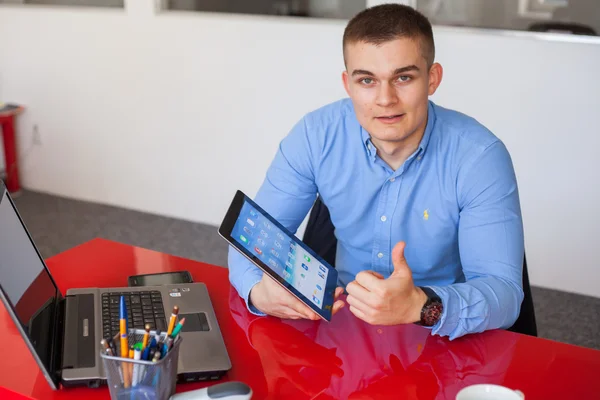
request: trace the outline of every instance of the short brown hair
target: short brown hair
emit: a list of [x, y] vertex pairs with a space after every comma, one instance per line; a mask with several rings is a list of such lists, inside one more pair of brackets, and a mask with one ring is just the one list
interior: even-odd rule
[[351, 43], [362, 42], [378, 45], [400, 38], [419, 39], [422, 54], [430, 67], [434, 63], [435, 49], [432, 27], [428, 19], [422, 14], [409, 6], [398, 4], [384, 4], [365, 9], [350, 20], [344, 31], [343, 39], [344, 61], [346, 46]]

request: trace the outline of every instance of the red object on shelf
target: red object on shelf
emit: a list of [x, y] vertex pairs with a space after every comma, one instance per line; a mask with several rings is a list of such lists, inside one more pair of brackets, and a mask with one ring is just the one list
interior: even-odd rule
[[4, 155], [6, 167], [6, 186], [9, 192], [14, 194], [20, 191], [19, 175], [18, 171], [17, 154], [16, 140], [15, 117], [23, 111], [23, 107], [8, 104], [0, 108], [0, 127], [2, 134], [4, 149]]

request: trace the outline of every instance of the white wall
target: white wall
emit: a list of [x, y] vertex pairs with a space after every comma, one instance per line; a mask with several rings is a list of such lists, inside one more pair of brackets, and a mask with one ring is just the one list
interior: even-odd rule
[[[0, 84], [5, 100], [21, 102], [29, 108], [19, 119], [21, 152], [30, 145], [33, 125], [37, 123], [43, 144], [29, 151], [21, 166], [23, 185], [32, 189], [218, 225], [235, 190], [239, 188], [254, 196], [281, 138], [304, 113], [344, 95], [339, 77], [343, 67], [340, 44], [344, 21], [186, 13], [154, 14], [145, 0], [130, 0], [127, 11], [26, 7], [0, 7]], [[600, 296], [600, 245], [599, 179], [600, 161], [596, 156], [600, 141], [597, 113], [600, 108], [600, 81], [596, 79], [600, 56], [600, 44], [573, 44], [436, 27], [438, 58], [445, 67], [445, 80], [434, 101], [475, 116], [505, 141], [513, 157], [519, 179], [526, 232], [526, 244], [531, 280], [537, 285]]]

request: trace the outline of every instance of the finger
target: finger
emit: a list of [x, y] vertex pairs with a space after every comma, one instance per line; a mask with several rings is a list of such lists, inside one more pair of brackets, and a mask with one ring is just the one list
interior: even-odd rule
[[307, 306], [293, 296], [289, 295], [292, 297], [289, 302], [285, 305], [298, 313], [303, 316], [303, 318], [314, 320], [318, 320], [319, 316]]
[[405, 248], [405, 242], [401, 241], [396, 244], [392, 251], [392, 261], [394, 269], [394, 273], [405, 273], [407, 269], [410, 271], [404, 254]]
[[375, 271], [366, 271], [364, 272], [369, 273], [380, 279], [385, 279], [385, 278], [382, 274]]
[[369, 291], [373, 292], [377, 290], [385, 280], [376, 276], [370, 271], [360, 271], [356, 276], [355, 281], [359, 283], [363, 287]]
[[[374, 293], [366, 289], [360, 284], [355, 281], [347, 285], [347, 289], [349, 296], [351, 296], [365, 304], [369, 305], [370, 307], [374, 307], [378, 301], [378, 296]], [[379, 282], [384, 282], [383, 280]]]
[[299, 315], [303, 319], [319, 320], [318, 315], [305, 305], [293, 295], [290, 293], [271, 278], [273, 286], [274, 284], [273, 290], [277, 291], [275, 297], [280, 306], [293, 310], [297, 314], [289, 314], [288, 311], [285, 311], [285, 318], [287, 318], [291, 315]]
[[360, 310], [363, 314], [367, 315], [371, 314], [372, 310], [372, 308], [355, 297], [351, 295], [350, 294], [346, 300], [348, 304], [348, 305], [353, 307], [356, 309]]
[[367, 316], [360, 310], [351, 305], [349, 308], [350, 311], [358, 318], [366, 322], [368, 322], [367, 320]]
[[307, 317], [301, 313], [300, 313], [293, 309], [284, 305], [279, 305], [274, 311], [272, 315], [276, 316], [280, 318], [289, 319], [304, 319]]
[[332, 315], [334, 315], [345, 306], [345, 303], [341, 300], [336, 300], [332, 308]]
[[342, 287], [337, 287], [334, 294], [334, 300], [337, 300], [341, 294], [342, 295], [344, 292], [344, 288]]

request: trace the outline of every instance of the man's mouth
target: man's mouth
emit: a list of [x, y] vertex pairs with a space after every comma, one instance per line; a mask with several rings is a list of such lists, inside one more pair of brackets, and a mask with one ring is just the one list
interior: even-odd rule
[[385, 123], [392, 123], [397, 122], [406, 114], [392, 114], [394, 115], [389, 115], [381, 116], [377, 117], [378, 120]]

